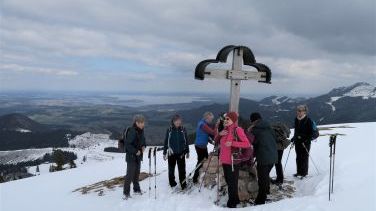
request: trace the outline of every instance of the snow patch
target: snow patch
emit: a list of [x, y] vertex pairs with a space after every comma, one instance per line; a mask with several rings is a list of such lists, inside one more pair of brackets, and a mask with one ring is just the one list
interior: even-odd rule
[[18, 132], [25, 133], [29, 133], [33, 131], [29, 130], [20, 128], [17, 128], [16, 131]]
[[111, 143], [115, 142], [108, 137], [111, 135], [107, 134], [93, 134], [89, 132], [83, 134], [75, 136], [73, 139], [69, 140], [69, 145], [72, 146], [83, 149], [92, 147], [93, 146], [99, 145], [103, 143]]

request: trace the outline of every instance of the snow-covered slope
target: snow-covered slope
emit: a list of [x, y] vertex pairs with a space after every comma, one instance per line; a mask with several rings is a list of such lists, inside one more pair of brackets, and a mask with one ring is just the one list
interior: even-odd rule
[[[125, 174], [126, 166], [123, 155], [110, 161], [91, 163], [80, 168], [63, 171], [0, 184], [0, 211], [34, 211], [48, 210], [75, 211], [88, 210], [92, 211], [113, 210], [135, 210], [139, 211], [148, 210], [162, 210], [166, 211], [181, 210], [224, 210], [212, 204], [216, 196], [215, 190], [204, 190], [200, 192], [194, 190], [190, 195], [182, 194], [173, 194], [168, 186], [167, 171], [167, 163], [163, 161], [161, 151], [157, 156], [157, 173], [161, 173], [157, 178], [157, 199], [149, 198], [147, 193], [141, 196], [136, 196], [126, 202], [121, 199], [122, 189], [117, 187], [112, 191], [106, 192], [104, 196], [93, 194], [82, 195], [78, 193], [71, 193], [74, 189], [100, 181], [109, 179]], [[338, 136], [337, 143], [334, 194], [331, 202], [328, 201], [329, 157], [328, 136], [321, 136], [317, 142], [312, 143], [311, 154], [321, 173], [317, 175], [311, 164], [310, 171], [311, 177], [305, 180], [295, 182], [297, 188], [296, 197], [261, 206], [244, 208], [238, 210], [291, 211], [306, 211], [331, 210], [352, 211], [356, 210], [363, 211], [371, 211], [376, 210], [375, 155], [374, 157], [376, 134], [376, 123], [358, 123], [354, 124], [346, 124], [354, 128], [337, 128], [330, 130], [323, 130], [322, 134], [342, 133], [346, 136]], [[295, 153], [292, 149], [285, 174], [289, 178], [295, 171]], [[196, 158], [193, 147], [191, 147], [192, 156], [187, 162], [187, 171], [192, 170], [196, 162]], [[141, 189], [148, 191], [148, 180], [141, 181]], [[148, 163], [145, 157], [141, 171], [148, 172]], [[287, 156], [287, 151], [285, 151], [283, 162]], [[152, 178], [152, 187], [154, 187], [154, 178]], [[154, 196], [154, 189], [151, 195]]]

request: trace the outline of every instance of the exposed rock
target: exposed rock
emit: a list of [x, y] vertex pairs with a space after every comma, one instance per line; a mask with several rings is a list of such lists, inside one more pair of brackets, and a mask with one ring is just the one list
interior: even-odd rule
[[[220, 178], [219, 179], [219, 188], [220, 192], [219, 194], [220, 198], [219, 201], [223, 201], [227, 200], [227, 185], [224, 178], [222, 166], [218, 166], [218, 156], [211, 154], [208, 160], [204, 161], [203, 166], [200, 170], [200, 181], [204, 180], [202, 185], [207, 188], [212, 189], [217, 186], [218, 172], [219, 171]], [[257, 171], [255, 166], [250, 166], [242, 165], [239, 172], [238, 188], [238, 192], [240, 201], [244, 204], [255, 201], [254, 200], [257, 196], [258, 190], [257, 175]], [[272, 201], [277, 201], [285, 198], [289, 198], [293, 197], [293, 193], [295, 192], [294, 181], [286, 181], [282, 186], [270, 185], [270, 195], [267, 197]], [[205, 176], [205, 170], [207, 171]]]

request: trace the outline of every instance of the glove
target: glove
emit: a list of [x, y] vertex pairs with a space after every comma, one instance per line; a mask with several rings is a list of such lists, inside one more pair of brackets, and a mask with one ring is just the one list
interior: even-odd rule
[[291, 144], [294, 145], [296, 141], [296, 138], [294, 136], [291, 140]]
[[163, 157], [164, 160], [166, 161], [168, 158], [167, 154], [164, 154]]

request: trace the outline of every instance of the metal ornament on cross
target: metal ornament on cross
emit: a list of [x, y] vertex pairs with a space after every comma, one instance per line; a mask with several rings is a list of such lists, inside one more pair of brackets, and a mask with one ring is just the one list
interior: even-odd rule
[[[240, 92], [240, 85], [242, 80], [257, 80], [258, 82], [271, 84], [271, 70], [266, 65], [261, 63], [257, 63], [251, 49], [245, 46], [239, 46], [229, 45], [222, 48], [218, 53], [216, 59], [209, 59], [201, 61], [196, 67], [195, 72], [195, 79], [200, 80], [204, 80], [205, 78], [224, 79], [230, 80], [231, 84], [230, 91], [230, 96], [229, 111], [237, 112], [237, 114], [239, 110]], [[228, 69], [208, 68], [208, 64], [219, 63], [226, 63], [228, 57], [231, 52], [233, 53], [232, 68]], [[258, 71], [253, 71], [243, 70], [242, 67], [243, 64], [254, 68]]]

